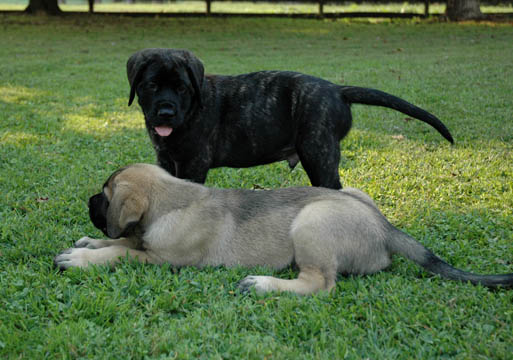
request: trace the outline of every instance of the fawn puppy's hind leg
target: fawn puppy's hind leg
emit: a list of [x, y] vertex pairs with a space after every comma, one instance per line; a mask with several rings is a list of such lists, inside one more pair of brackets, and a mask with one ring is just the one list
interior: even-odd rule
[[331, 290], [335, 285], [336, 277], [339, 266], [337, 257], [341, 250], [340, 239], [344, 232], [340, 228], [340, 217], [345, 214], [340, 211], [339, 201], [325, 200], [309, 204], [300, 212], [292, 224], [289, 235], [293, 244], [294, 252], [294, 259], [300, 270], [299, 274], [297, 279], [289, 280], [280, 279], [268, 276], [247, 276], [240, 284], [241, 289], [246, 290], [253, 286], [257, 292], [280, 291], [288, 291], [303, 295], [311, 294], [323, 290]]

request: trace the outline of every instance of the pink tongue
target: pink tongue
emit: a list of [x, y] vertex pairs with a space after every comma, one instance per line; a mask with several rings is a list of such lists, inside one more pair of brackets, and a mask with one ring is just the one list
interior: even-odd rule
[[158, 126], [160, 127], [155, 127], [155, 130], [159, 136], [166, 137], [170, 135], [172, 133], [173, 129], [173, 128], [165, 126]]

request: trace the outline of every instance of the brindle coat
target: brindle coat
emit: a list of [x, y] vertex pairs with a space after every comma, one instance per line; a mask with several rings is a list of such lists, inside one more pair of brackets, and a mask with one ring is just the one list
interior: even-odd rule
[[289, 71], [264, 71], [234, 76], [210, 75], [205, 76], [202, 63], [190, 51], [167, 49], [146, 49], [136, 53], [129, 58], [127, 65], [128, 78], [131, 87], [129, 105], [133, 102], [136, 94], [144, 115], [147, 129], [157, 155], [158, 164], [175, 176], [201, 183], [205, 181], [209, 169], [219, 167], [249, 167], [287, 159], [292, 168], [300, 160], [313, 186], [320, 186], [336, 189], [341, 188], [338, 169], [340, 157], [339, 141], [349, 133], [352, 122], [350, 105], [355, 103], [388, 107], [430, 124], [452, 143], [452, 136], [443, 123], [433, 115], [399, 98], [377, 90], [348, 86], [340, 86], [316, 77]]

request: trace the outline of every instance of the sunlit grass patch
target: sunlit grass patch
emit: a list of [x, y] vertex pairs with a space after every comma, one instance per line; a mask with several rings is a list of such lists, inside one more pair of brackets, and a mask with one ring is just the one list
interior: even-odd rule
[[28, 144], [33, 144], [38, 142], [38, 136], [33, 134], [21, 131], [7, 131], [0, 134], [0, 140], [3, 144], [7, 144], [21, 146]]
[[15, 86], [7, 85], [5, 86], [0, 86], [0, 101], [2, 102], [14, 104], [26, 104], [32, 100], [38, 97], [46, 95], [45, 92], [40, 90], [23, 86]]
[[87, 134], [100, 134], [113, 133], [128, 130], [139, 130], [144, 133], [145, 129], [141, 114], [128, 114], [125, 112], [102, 112], [97, 110], [94, 105], [89, 104], [66, 116], [65, 115], [64, 125], [66, 129]]

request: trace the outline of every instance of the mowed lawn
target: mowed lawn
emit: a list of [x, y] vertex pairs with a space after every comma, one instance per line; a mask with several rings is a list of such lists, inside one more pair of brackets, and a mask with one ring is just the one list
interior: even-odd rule
[[[481, 273], [513, 273], [513, 27], [499, 24], [452, 24], [410, 21], [335, 21], [268, 19], [135, 19], [112, 17], [29, 17], [0, 14], [0, 358], [19, 359], [93, 358], [100, 359], [142, 358], [359, 359], [414, 359], [441, 358], [510, 359], [513, 352], [513, 290], [492, 290], [442, 279], [397, 256], [388, 271], [364, 277], [341, 277], [334, 292], [305, 297], [279, 293], [262, 296], [237, 292], [237, 282], [248, 274], [270, 274], [288, 279], [298, 274], [293, 268], [278, 272], [263, 268], [181, 268], [136, 264], [126, 261], [114, 270], [104, 267], [60, 272], [53, 268], [53, 257], [83, 236], [101, 237], [88, 219], [87, 200], [116, 168], [132, 163], [156, 161], [138, 104], [127, 107], [129, 89], [124, 65], [134, 51], [149, 47], [188, 48], [201, 58], [208, 73], [235, 74], [266, 69], [291, 70], [312, 74], [337, 83], [378, 88], [411, 101], [438, 116], [450, 129], [456, 142], [453, 147], [430, 126], [389, 109], [353, 105], [354, 128], [341, 144], [340, 175], [344, 186], [357, 187], [369, 193], [392, 222], [457, 267]], [[236, 188], [274, 188], [310, 184], [301, 166], [292, 171], [283, 162], [249, 169], [215, 169], [208, 174], [207, 186]]]

